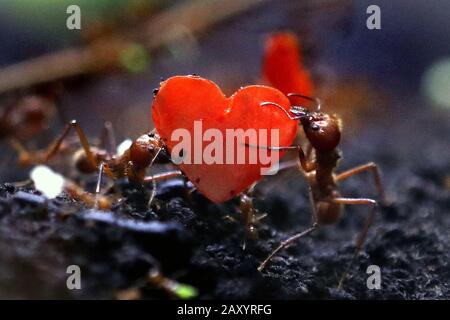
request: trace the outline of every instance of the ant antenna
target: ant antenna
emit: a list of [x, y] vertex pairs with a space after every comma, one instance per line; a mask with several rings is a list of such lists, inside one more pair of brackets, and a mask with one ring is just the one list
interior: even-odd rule
[[262, 107], [263, 107], [271, 105], [276, 107], [280, 109], [287, 115], [289, 119], [294, 120], [298, 120], [301, 118], [299, 117], [300, 116], [292, 117], [287, 110], [280, 105], [276, 103], [272, 102], [264, 102], [259, 105]]
[[310, 101], [315, 103], [316, 105], [316, 111], [319, 112], [321, 108], [321, 101], [319, 98], [315, 97], [306, 96], [298, 93], [290, 93], [286, 95], [288, 98], [291, 97], [299, 97]]
[[[151, 208], [150, 207], [156, 195], [156, 183], [155, 179], [152, 179], [152, 190], [147, 204], [147, 208]], [[162, 150], [162, 148], [158, 148], [157, 152], [151, 160], [149, 167], [152, 167], [158, 156]], [[152, 176], [153, 178], [153, 175]]]

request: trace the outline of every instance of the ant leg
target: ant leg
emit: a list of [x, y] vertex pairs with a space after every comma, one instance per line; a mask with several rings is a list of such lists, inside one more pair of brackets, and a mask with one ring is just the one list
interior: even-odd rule
[[104, 124], [103, 130], [101, 136], [101, 145], [106, 149], [108, 153], [112, 154], [116, 154], [117, 145], [115, 137], [114, 129], [112, 124], [110, 121], [106, 121]]
[[249, 238], [253, 239], [257, 239], [258, 235], [257, 230], [255, 226], [264, 216], [258, 217], [258, 210], [254, 207], [253, 198], [254, 190], [257, 183], [253, 183], [246, 191], [241, 194], [239, 202], [239, 209], [241, 216], [242, 221], [246, 229], [246, 233], [243, 241], [242, 248], [244, 250], [246, 249], [247, 239]]
[[24, 163], [29, 165], [37, 163], [47, 163], [51, 158], [57, 154], [69, 133], [71, 128], [75, 129], [84, 150], [88, 159], [93, 166], [97, 168], [97, 162], [90, 149], [90, 147], [86, 136], [81, 128], [75, 120], [74, 120], [67, 124], [61, 134], [54, 142], [50, 144], [46, 150], [37, 152], [31, 153], [24, 148], [18, 141], [14, 140], [10, 140], [10, 143], [14, 149], [16, 149]]
[[156, 180], [154, 179], [151, 180], [152, 186], [152, 190], [147, 204], [147, 208], [150, 208], [153, 201], [156, 195]]
[[83, 130], [76, 120], [72, 120], [69, 125], [70, 127], [74, 128], [77, 134], [81, 144], [89, 161], [90, 161], [92, 165], [96, 167], [98, 164], [92, 152], [91, 152], [89, 143], [85, 134]]
[[306, 159], [311, 160], [312, 152], [313, 149], [311, 144], [309, 142], [306, 148]]
[[316, 221], [316, 211], [315, 200], [314, 202], [312, 191], [310, 186], [309, 189], [309, 199], [311, 204], [313, 225], [308, 229], [300, 233], [294, 235], [284, 241], [262, 262], [258, 268], [258, 271], [262, 271], [266, 266], [271, 259], [281, 250], [286, 247], [300, 238], [309, 234], [319, 227], [318, 223]]
[[71, 128], [70, 123], [64, 127], [63, 131], [58, 138], [55, 139], [47, 148], [43, 150], [31, 152], [26, 149], [20, 142], [15, 139], [10, 139], [9, 142], [11, 146], [15, 149], [19, 156], [19, 162], [26, 166], [37, 164], [46, 163], [59, 151]]
[[103, 176], [104, 163], [102, 161], [99, 166], [97, 182], [95, 192], [95, 203], [94, 208], [97, 209], [98, 209], [99, 203], [99, 199], [101, 188], [101, 187]]
[[[58, 152], [61, 145], [63, 141], [67, 136], [71, 128], [74, 128], [76, 132], [83, 149], [89, 162], [90, 162], [93, 167], [97, 167], [98, 165], [97, 161], [92, 152], [90, 148], [90, 145], [85, 134], [83, 130], [76, 120], [72, 120], [65, 128], [61, 136], [57, 139], [53, 145], [51, 145], [46, 153], [45, 162], [46, 162], [51, 158]], [[104, 170], [108, 176], [114, 179], [114, 176], [109, 167], [105, 163]]]
[[181, 177], [183, 176], [183, 173], [181, 171], [177, 170], [172, 170], [174, 171], [170, 171], [162, 173], [156, 174], [149, 176], [148, 176], [143, 179], [143, 183], [152, 183], [153, 181], [157, 182], [167, 180], [172, 178]]
[[71, 128], [71, 124], [67, 124], [64, 128], [62, 133], [60, 135], [54, 142], [50, 144], [46, 151], [44, 151], [45, 156], [44, 158], [44, 162], [48, 162], [52, 157], [56, 155], [60, 148], [64, 140], [65, 140], [69, 133]]
[[178, 170], [173, 170], [175, 171], [170, 171], [145, 177], [143, 179], [143, 184], [151, 183], [152, 185], [152, 189], [148, 203], [148, 207], [149, 209], [156, 195], [156, 183], [159, 181], [169, 180], [168, 179], [184, 176], [182, 172]]
[[44, 150], [34, 151], [28, 151], [19, 141], [15, 139], [11, 139], [7, 142], [15, 149], [19, 157], [19, 161], [22, 165], [27, 166], [36, 164], [47, 163], [59, 150], [63, 142], [67, 136], [70, 130], [70, 125], [67, 125], [61, 134], [54, 142], [50, 144], [48, 148]]
[[[45, 153], [46, 153], [44, 160], [45, 163], [52, 158], [59, 150], [64, 140], [67, 136], [72, 127], [76, 132], [79, 140], [85, 153], [88, 160], [94, 168], [98, 166], [97, 161], [90, 149], [90, 145], [85, 134], [83, 130], [76, 120], [72, 120], [69, 124], [67, 124], [62, 133], [48, 149]], [[107, 166], [104, 166], [105, 171], [110, 177], [114, 177], [113, 176], [110, 170]]]
[[313, 224], [317, 223], [316, 212], [316, 203], [314, 199], [312, 190], [311, 186], [308, 181], [308, 197], [310, 202], [311, 208], [311, 213]]
[[27, 166], [36, 163], [41, 163], [42, 161], [41, 157], [39, 153], [36, 153], [32, 155], [31, 154], [25, 147], [22, 143], [20, 143], [17, 139], [11, 138], [12, 139], [8, 139], [8, 142], [11, 147], [15, 150], [18, 155], [18, 159], [17, 161], [19, 165]]
[[255, 146], [247, 144], [245, 145], [249, 147], [254, 147], [263, 149], [277, 151], [281, 151], [298, 150], [298, 154], [301, 166], [305, 172], [309, 172], [315, 170], [316, 166], [314, 162], [310, 162], [305, 155], [305, 154], [301, 146], [297, 145], [293, 146], [271, 147], [265, 146]]
[[315, 222], [311, 227], [304, 231], [300, 233], [294, 235], [285, 240], [274, 250], [271, 253], [260, 265], [258, 268], [258, 271], [262, 271], [266, 266], [271, 259], [280, 251], [288, 246], [297, 240], [309, 234], [315, 230], [318, 229], [319, 225]]
[[343, 283], [349, 272], [354, 261], [362, 247], [367, 236], [369, 229], [372, 224], [379, 204], [375, 200], [366, 198], [344, 198], [338, 197], [331, 200], [335, 203], [341, 204], [360, 205], [371, 205], [372, 209], [365, 222], [361, 231], [357, 237], [355, 250], [351, 259], [345, 271], [341, 277], [340, 282], [339, 280], [338, 288], [342, 287]]
[[93, 207], [100, 210], [108, 210], [111, 208], [112, 204], [110, 200], [107, 197], [99, 195], [94, 196], [86, 191], [81, 187], [75, 183], [66, 180], [64, 189], [73, 198], [83, 202], [89, 207]]
[[341, 181], [346, 179], [352, 176], [363, 172], [369, 170], [372, 172], [374, 180], [375, 185], [380, 198], [383, 201], [385, 201], [385, 194], [383, 186], [381, 180], [381, 176], [380, 171], [378, 167], [374, 162], [371, 162], [366, 164], [350, 169], [339, 174], [335, 177], [336, 182], [337, 181]]

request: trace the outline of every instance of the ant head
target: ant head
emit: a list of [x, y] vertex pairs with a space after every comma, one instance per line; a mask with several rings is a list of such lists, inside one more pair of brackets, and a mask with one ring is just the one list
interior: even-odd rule
[[154, 137], [147, 134], [144, 134], [137, 138], [132, 144], [129, 149], [130, 159], [137, 167], [142, 168], [148, 167], [151, 163], [152, 160], [156, 154], [155, 141]]
[[134, 141], [130, 147], [129, 152], [130, 159], [136, 166], [141, 168], [145, 168], [151, 165], [153, 161], [157, 160], [156, 158], [160, 155], [162, 150], [166, 150], [162, 140], [156, 132], [150, 132], [150, 133], [142, 135]]
[[319, 151], [329, 151], [337, 147], [340, 141], [341, 132], [340, 134], [341, 127], [340, 120], [335, 116], [320, 112], [320, 99], [308, 97], [300, 94], [291, 93], [293, 94], [288, 94], [288, 97], [295, 96], [307, 99], [316, 102], [316, 107], [317, 111], [313, 112], [302, 106], [292, 105], [289, 112], [280, 105], [273, 102], [265, 102], [261, 103], [261, 107], [270, 106], [276, 107], [281, 110], [292, 120], [298, 120], [301, 124], [308, 139], [314, 148]]
[[308, 139], [314, 148], [319, 151], [329, 151], [335, 149], [339, 143], [341, 134], [340, 123], [339, 119], [336, 116], [323, 113], [318, 113], [314, 112], [314, 113], [305, 114], [304, 116], [300, 117], [300, 121], [303, 127], [305, 133]]

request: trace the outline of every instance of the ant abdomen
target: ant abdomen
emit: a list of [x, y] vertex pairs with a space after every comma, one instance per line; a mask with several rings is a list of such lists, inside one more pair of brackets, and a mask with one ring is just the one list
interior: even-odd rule
[[317, 223], [321, 225], [325, 225], [332, 224], [336, 223], [337, 221], [340, 217], [342, 210], [342, 205], [340, 204], [329, 201], [318, 201], [316, 204], [316, 215]]

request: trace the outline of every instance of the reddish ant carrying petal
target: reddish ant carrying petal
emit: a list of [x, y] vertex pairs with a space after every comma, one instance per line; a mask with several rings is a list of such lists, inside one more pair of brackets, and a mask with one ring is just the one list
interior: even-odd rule
[[[321, 225], [334, 224], [341, 217], [343, 205], [371, 205], [371, 210], [357, 239], [356, 248], [352, 260], [339, 281], [339, 287], [341, 287], [350, 269], [352, 263], [362, 246], [375, 216], [378, 206], [378, 201], [368, 198], [350, 198], [341, 196], [337, 188], [338, 182], [365, 171], [372, 171], [376, 188], [380, 199], [384, 202], [384, 192], [381, 180], [381, 176], [377, 165], [372, 162], [359, 166], [336, 175], [334, 171], [341, 157], [341, 152], [338, 148], [341, 136], [341, 120], [337, 116], [318, 111], [310, 111], [305, 108], [293, 105], [289, 111], [284, 113], [292, 120], [297, 120], [303, 130], [313, 152], [305, 153], [300, 145], [280, 147], [267, 147], [273, 150], [293, 150], [298, 152], [301, 170], [305, 176], [309, 186], [313, 225], [305, 231], [294, 235], [282, 242], [261, 264], [257, 270], [263, 270], [274, 256], [281, 250], [294, 242], [318, 229]], [[272, 107], [285, 110], [284, 108], [273, 102], [263, 102], [260, 107]]]
[[[20, 145], [16, 146], [19, 153], [19, 157], [25, 165], [41, 164], [45, 164], [57, 154], [60, 150], [71, 129], [74, 129], [83, 148], [74, 153], [74, 159], [75, 165], [79, 172], [87, 174], [99, 172], [96, 194], [94, 198], [91, 197], [78, 186], [73, 183], [66, 184], [65, 190], [74, 197], [83, 201], [90, 206], [98, 207], [100, 209], [109, 209], [111, 205], [110, 200], [109, 202], [99, 196], [99, 188], [102, 176], [104, 171], [111, 179], [128, 178], [129, 182], [140, 184], [152, 183], [155, 190], [156, 182], [170, 178], [183, 176], [182, 171], [172, 171], [165, 174], [161, 173], [156, 176], [146, 177], [147, 169], [155, 163], [170, 163], [165, 145], [158, 135], [155, 131], [150, 132], [139, 137], [131, 143], [127, 142], [121, 145], [119, 149], [114, 153], [110, 152], [103, 148], [91, 147], [84, 132], [77, 122], [73, 119], [64, 129], [62, 133], [47, 149], [35, 152], [29, 152]], [[155, 192], [154, 190], [149, 202], [149, 207]], [[113, 137], [112, 132], [106, 136]], [[109, 130], [113, 130], [108, 126]], [[99, 206], [99, 199], [101, 199]]]

